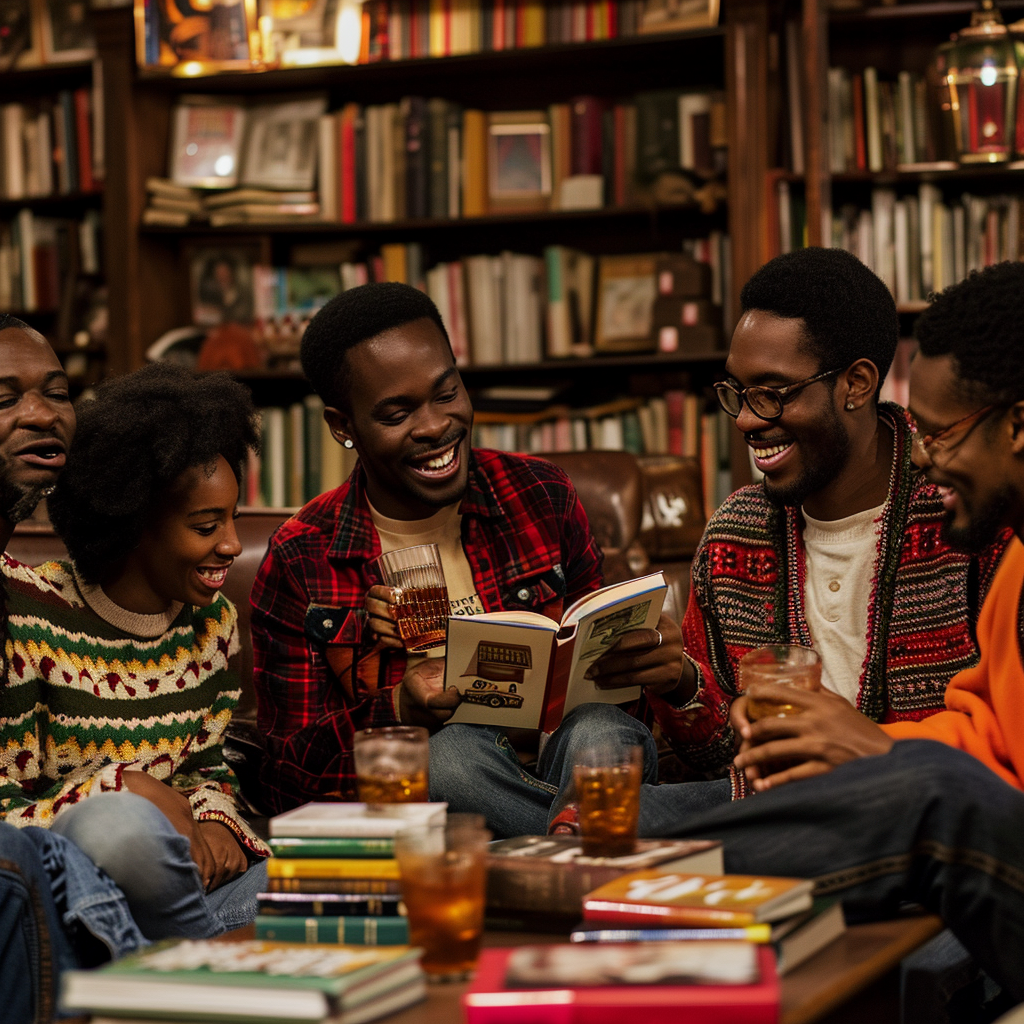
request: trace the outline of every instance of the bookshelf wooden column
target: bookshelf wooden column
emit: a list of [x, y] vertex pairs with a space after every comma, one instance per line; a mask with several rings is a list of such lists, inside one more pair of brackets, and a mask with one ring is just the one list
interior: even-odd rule
[[802, 63], [804, 94], [804, 145], [805, 151], [807, 244], [811, 246], [829, 245], [831, 239], [825, 235], [824, 216], [831, 208], [830, 179], [827, 126], [828, 100], [827, 68], [828, 64], [827, 15], [823, 0], [803, 0], [802, 38], [804, 51]]

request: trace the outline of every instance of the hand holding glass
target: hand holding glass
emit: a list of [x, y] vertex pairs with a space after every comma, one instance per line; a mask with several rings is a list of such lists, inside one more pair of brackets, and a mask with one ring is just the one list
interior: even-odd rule
[[396, 803], [425, 802], [428, 798], [429, 734], [425, 728], [409, 726], [395, 726], [367, 729], [354, 733], [353, 752], [360, 800], [371, 806]]
[[[741, 690], [745, 692], [753, 682], [766, 682], [789, 685], [810, 691], [821, 690], [821, 660], [817, 652], [810, 648], [793, 645], [770, 645], [747, 652], [740, 660], [738, 667], [738, 683]], [[768, 717], [784, 717], [799, 713], [800, 709], [791, 703], [781, 703], [748, 697], [746, 711], [747, 717], [751, 722]]]
[[448, 593], [439, 551], [436, 544], [424, 544], [398, 549], [382, 554], [375, 562], [377, 571], [385, 584], [396, 591], [393, 607], [396, 625], [407, 651], [414, 654], [445, 644], [448, 615], [450, 611]]

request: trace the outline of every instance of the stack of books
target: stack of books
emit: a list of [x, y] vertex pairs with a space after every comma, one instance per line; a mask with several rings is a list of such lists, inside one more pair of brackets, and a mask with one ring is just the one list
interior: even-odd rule
[[225, 191], [195, 188], [163, 178], [151, 177], [146, 182], [148, 197], [147, 206], [143, 213], [143, 223], [149, 225], [184, 226], [192, 222], [209, 223], [212, 227], [249, 223], [287, 223], [320, 218], [320, 207], [316, 191], [303, 190], [278, 190], [258, 188], [242, 188]]
[[401, 897], [399, 866], [394, 857], [394, 834], [410, 824], [434, 824], [444, 822], [446, 804], [393, 804], [386, 813], [369, 813], [365, 804], [311, 803], [271, 819], [269, 844], [274, 855], [268, 862], [268, 890], [259, 896], [259, 914], [256, 921], [256, 938], [293, 943], [343, 943], [376, 946], [408, 944], [408, 923]]
[[288, 1024], [299, 1021], [338, 1024], [364, 1024], [400, 1010], [425, 998], [425, 982], [418, 951], [404, 947], [382, 949], [330, 946], [295, 946], [261, 941], [175, 940], [143, 951], [95, 970], [73, 970], [62, 974], [60, 1002], [62, 1013], [89, 1013], [94, 1024], [179, 1021], [230, 1022], [246, 1021], [250, 1024]]

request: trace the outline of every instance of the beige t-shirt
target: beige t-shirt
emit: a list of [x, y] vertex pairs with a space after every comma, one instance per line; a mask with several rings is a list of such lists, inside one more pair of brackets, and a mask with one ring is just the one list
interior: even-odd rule
[[803, 537], [806, 553], [805, 614], [815, 646], [822, 658], [822, 685], [856, 705], [863, 665], [867, 652], [868, 610], [877, 556], [879, 520], [885, 505], [834, 521], [818, 521], [803, 513], [805, 522]]
[[[448, 591], [451, 615], [467, 615], [482, 614], [485, 610], [475, 589], [471, 569], [462, 546], [461, 535], [461, 518], [457, 503], [442, 509], [427, 519], [411, 521], [388, 519], [370, 505], [370, 513], [384, 552], [420, 544], [434, 543], [438, 545]], [[428, 652], [427, 657], [443, 657], [446, 649], [442, 646]]]

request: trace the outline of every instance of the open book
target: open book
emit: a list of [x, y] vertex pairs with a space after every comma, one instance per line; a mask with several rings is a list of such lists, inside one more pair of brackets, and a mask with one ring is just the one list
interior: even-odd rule
[[591, 666], [628, 631], [656, 628], [668, 588], [661, 572], [606, 587], [582, 597], [564, 613], [561, 623], [534, 612], [508, 611], [448, 619], [445, 686], [459, 688], [463, 700], [449, 721], [553, 731], [575, 706], [590, 702], [620, 704], [638, 699], [640, 686], [604, 691], [584, 676]]

